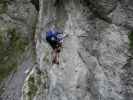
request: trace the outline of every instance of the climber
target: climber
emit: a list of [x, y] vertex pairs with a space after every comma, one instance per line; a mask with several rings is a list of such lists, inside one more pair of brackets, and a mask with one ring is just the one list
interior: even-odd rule
[[63, 38], [64, 38], [63, 33], [50, 30], [47, 32], [46, 33], [46, 39], [49, 44], [50, 44], [53, 49], [52, 56], [53, 54], [53, 58], [52, 63], [55, 64], [59, 64], [59, 54], [61, 50], [62, 46]]

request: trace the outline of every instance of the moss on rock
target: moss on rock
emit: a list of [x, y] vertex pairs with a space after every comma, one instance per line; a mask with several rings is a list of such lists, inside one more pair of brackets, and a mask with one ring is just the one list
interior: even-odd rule
[[48, 87], [48, 73], [45, 69], [45, 71], [41, 71], [37, 66], [36, 69], [33, 69], [30, 74], [26, 80], [24, 84], [23, 91], [23, 96], [22, 96], [24, 100], [32, 100], [39, 95], [40, 95], [45, 92], [41, 91], [43, 89], [45, 91], [47, 91]]
[[29, 98], [29, 100], [33, 100], [32, 99], [35, 95], [37, 91], [37, 89], [38, 89], [36, 85], [34, 76], [32, 75], [31, 75], [28, 80], [28, 84], [29, 90], [27, 94]]
[[9, 1], [10, 0], [0, 0], [0, 3], [5, 3]]
[[7, 2], [9, 1], [5, 0], [0, 0], [0, 14], [5, 13], [7, 9]]
[[25, 47], [28, 45], [28, 41], [24, 38], [20, 37], [21, 36], [17, 33], [15, 29], [5, 29], [7, 30], [2, 31], [4, 30], [0, 30], [0, 81], [1, 81], [8, 76], [11, 72], [16, 70], [17, 68], [18, 60], [21, 54], [25, 51]]
[[7, 6], [5, 2], [4, 4], [0, 4], [0, 14], [5, 13], [7, 9]]

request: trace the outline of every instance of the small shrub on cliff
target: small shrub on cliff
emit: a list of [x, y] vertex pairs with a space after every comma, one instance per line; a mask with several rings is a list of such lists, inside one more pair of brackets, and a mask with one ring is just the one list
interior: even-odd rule
[[32, 100], [35, 95], [37, 91], [37, 87], [35, 83], [35, 79], [33, 75], [32, 74], [29, 78], [28, 82], [29, 90], [28, 92], [29, 100]]

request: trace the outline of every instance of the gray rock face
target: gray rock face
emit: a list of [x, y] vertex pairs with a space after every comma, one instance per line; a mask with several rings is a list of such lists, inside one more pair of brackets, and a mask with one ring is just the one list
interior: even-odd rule
[[[87, 0], [89, 1], [83, 0], [41, 0], [39, 2], [39, 8], [37, 7], [38, 3], [32, 0], [32, 5], [29, 0], [15, 0], [10, 3], [7, 8], [6, 13], [2, 14], [0, 18], [2, 18], [6, 21], [11, 24], [13, 28], [17, 28], [16, 33], [20, 32], [19, 36], [29, 39], [30, 42], [34, 42], [31, 39], [35, 41], [35, 50], [36, 54], [30, 53], [34, 48], [30, 46], [30, 50], [25, 51], [27, 59], [25, 59], [16, 72], [13, 77], [11, 81], [5, 80], [6, 86], [5, 91], [1, 96], [3, 100], [132, 100], [133, 96], [132, 77], [132, 66], [133, 64], [131, 50], [132, 52], [132, 34], [129, 38], [129, 33], [131, 33], [133, 24], [132, 21], [133, 16], [132, 7], [132, 0]], [[57, 65], [52, 63], [52, 54], [51, 56], [52, 49], [45, 39], [45, 33], [54, 26], [60, 31], [69, 36], [64, 39], [63, 45], [63, 49], [61, 51], [59, 60], [61, 64]], [[10, 43], [10, 39], [5, 39], [3, 43], [8, 45]], [[35, 23], [37, 12], [38, 8], [38, 21], [39, 22]], [[36, 38], [33, 39], [33, 34], [36, 23], [36, 28], [34, 36]], [[4, 25], [0, 24], [0, 29]], [[37, 59], [33, 60], [33, 55]], [[4, 20], [0, 20], [2, 24]], [[8, 26], [4, 24], [6, 28]], [[36, 63], [34, 66], [34, 61]]]
[[88, 0], [88, 3], [90, 3], [90, 5], [92, 8], [93, 10], [94, 8], [94, 12], [95, 10], [98, 14], [105, 15], [103, 14], [108, 14], [114, 10], [116, 8], [118, 0], [99, 0], [101, 1], [97, 0]]
[[22, 87], [24, 83], [25, 78], [27, 77], [28, 71], [30, 71], [31, 70], [33, 66], [35, 61], [34, 58], [34, 51], [32, 46], [33, 40], [33, 36], [35, 29], [36, 22], [37, 16], [37, 12], [34, 6], [29, 2], [24, 0], [26, 2], [24, 2], [21, 0], [21, 2], [16, 0], [1, 0], [0, 3], [0, 85], [0, 99], [3, 100], [20, 100], [22, 93]]
[[[129, 90], [127, 84], [130, 84], [124, 78], [131, 80], [131, 75], [129, 79], [130, 74], [124, 66], [126, 65], [129, 66], [128, 62], [129, 56], [132, 56], [128, 50], [129, 46], [128, 34], [130, 31], [130, 29], [124, 26], [128, 20], [127, 17], [128, 16], [126, 11], [123, 7], [123, 3], [115, 0], [108, 0], [110, 1], [104, 0], [100, 1], [96, 0], [91, 0], [87, 3], [89, 3], [89, 7], [82, 2], [76, 0], [65, 2], [60, 2], [64, 7], [58, 11], [58, 2], [55, 7], [55, 1], [42, 1], [40, 3], [40, 14], [37, 31], [39, 33], [36, 39], [36, 47], [38, 66], [36, 67], [43, 72], [47, 72], [47, 78], [42, 80], [40, 86], [35, 89], [37, 90], [33, 92], [37, 94], [34, 96], [28, 95], [30, 88], [29, 90], [30, 85], [25, 85], [29, 83], [29, 80], [26, 81], [23, 89], [24, 93], [23, 100], [33, 99], [36, 100], [125, 100], [129, 99], [131, 100], [132, 96], [131, 86]], [[62, 19], [64, 23], [60, 23], [64, 26], [59, 30], [63, 30], [64, 34], [69, 34], [69, 37], [64, 40], [63, 49], [60, 55], [60, 65], [52, 65], [51, 62], [52, 57], [51, 56], [51, 50], [50, 46], [46, 43], [45, 38], [45, 33], [53, 24], [58, 26], [58, 25]], [[30, 75], [35, 75], [34, 80], [37, 80], [36, 74], [43, 78], [46, 74], [37, 74], [34, 68]], [[36, 81], [34, 85], [38, 85]], [[96, 13], [100, 14], [100, 17], [98, 14], [98, 17]], [[64, 18], [58, 18], [64, 16]], [[129, 69], [132, 69], [131, 65]], [[43, 87], [44, 84], [47, 87]]]

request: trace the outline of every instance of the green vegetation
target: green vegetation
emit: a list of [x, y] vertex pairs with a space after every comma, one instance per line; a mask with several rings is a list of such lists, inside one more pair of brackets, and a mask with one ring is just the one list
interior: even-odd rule
[[0, 0], [0, 3], [5, 3], [9, 1], [10, 0]]
[[37, 87], [35, 83], [35, 79], [33, 75], [31, 75], [28, 80], [28, 84], [29, 90], [27, 94], [29, 98], [29, 100], [32, 100], [35, 95], [37, 91]]
[[129, 42], [130, 49], [133, 49], [133, 32], [131, 32], [128, 34]]
[[20, 56], [24, 51], [26, 46], [28, 45], [28, 41], [25, 39], [19, 36], [21, 35], [17, 33], [15, 29], [9, 29], [7, 30], [3, 30], [5, 31], [0, 30], [0, 81], [1, 81], [8, 76], [11, 72], [16, 70], [17, 68], [18, 60]]
[[7, 2], [9, 1], [5, 0], [0, 0], [0, 14], [5, 13], [7, 9]]
[[36, 95], [39, 95], [45, 92], [42, 91], [38, 91], [44, 89], [45, 91], [48, 87], [48, 82], [47, 84], [48, 80], [48, 74], [46, 70], [44, 71], [42, 71], [38, 68], [36, 68], [36, 71], [30, 74], [30, 75], [26, 81], [24, 85], [23, 92], [23, 98], [27, 100], [33, 100]]

